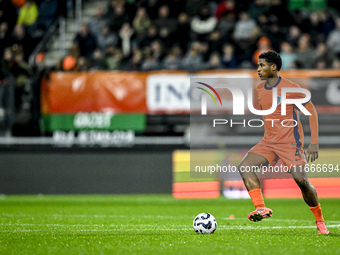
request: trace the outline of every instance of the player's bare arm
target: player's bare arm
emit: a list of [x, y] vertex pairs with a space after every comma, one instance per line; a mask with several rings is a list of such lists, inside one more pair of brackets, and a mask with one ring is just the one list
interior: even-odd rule
[[315, 107], [311, 101], [305, 105], [306, 109], [312, 114], [309, 117], [309, 122], [311, 133], [311, 143], [308, 148], [307, 151], [307, 162], [312, 161], [310, 162], [314, 162], [318, 157], [319, 146], [318, 141], [318, 115], [316, 110]]

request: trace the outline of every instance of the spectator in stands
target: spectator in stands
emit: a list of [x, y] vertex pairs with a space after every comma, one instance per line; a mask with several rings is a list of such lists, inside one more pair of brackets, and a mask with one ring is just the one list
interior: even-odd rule
[[103, 51], [99, 48], [97, 48], [93, 53], [92, 59], [91, 64], [92, 62], [92, 65], [90, 69], [91, 71], [96, 70], [104, 70], [106, 69], [106, 65], [104, 56]]
[[186, 69], [190, 71], [195, 71], [200, 69], [203, 68], [204, 64], [203, 57], [200, 51], [200, 49], [201, 47], [199, 42], [193, 42], [188, 52], [185, 56], [182, 62], [182, 68]]
[[0, 71], [0, 136], [11, 136], [11, 129], [14, 122], [15, 105], [14, 98], [14, 80], [13, 76], [10, 71], [10, 65], [13, 64], [13, 57], [12, 53], [11, 48], [6, 48], [4, 51], [4, 56], [1, 60]]
[[11, 1], [13, 5], [14, 6], [19, 9], [20, 8], [25, 5], [26, 0], [11, 0]]
[[12, 39], [10, 33], [8, 29], [8, 23], [6, 22], [2, 22], [0, 25], [0, 56], [2, 56], [4, 49], [12, 45]]
[[130, 59], [128, 59], [125, 65], [124, 70], [131, 71], [136, 71], [141, 70], [141, 67], [143, 58], [141, 50], [137, 49], [138, 50], [133, 51], [132, 56]]
[[199, 42], [199, 51], [203, 58], [203, 62], [207, 62], [209, 60], [210, 56], [210, 46], [208, 42], [201, 41], [203, 42]]
[[208, 61], [205, 65], [204, 68], [208, 70], [221, 69], [222, 69], [223, 66], [221, 62], [220, 54], [217, 52], [212, 52], [210, 56]]
[[185, 9], [187, 14], [191, 17], [198, 15], [199, 15], [200, 12], [203, 6], [206, 5], [207, 1], [205, 0], [189, 0], [191, 1], [186, 1], [186, 7]]
[[173, 36], [176, 38], [176, 43], [185, 51], [186, 51], [188, 47], [188, 43], [190, 39], [190, 33], [191, 29], [189, 21], [189, 18], [187, 13], [183, 12], [178, 15], [178, 23], [177, 28]]
[[143, 48], [150, 45], [153, 40], [159, 39], [158, 30], [156, 26], [155, 25], [151, 25], [148, 30], [148, 32], [146, 36], [139, 42], [139, 46], [142, 48]]
[[162, 29], [166, 28], [167, 29], [169, 33], [171, 33], [175, 31], [177, 27], [177, 20], [169, 16], [169, 7], [166, 5], [160, 6], [158, 18], [154, 20], [154, 23], [157, 27], [159, 31]]
[[141, 40], [142, 38], [146, 36], [148, 30], [151, 25], [151, 21], [145, 9], [146, 8], [141, 7], [137, 9], [136, 15], [133, 20], [133, 28], [136, 34], [136, 36], [137, 40]]
[[294, 61], [298, 60], [297, 59], [297, 56], [293, 49], [292, 45], [290, 43], [283, 41], [281, 44], [280, 57], [281, 55], [282, 61], [282, 65], [281, 69], [284, 70], [291, 69], [293, 66]]
[[172, 47], [168, 55], [163, 59], [163, 63], [162, 65], [164, 69], [174, 70], [178, 70], [181, 68], [182, 58], [182, 52], [180, 47], [179, 46], [176, 46]]
[[106, 52], [105, 61], [105, 65], [107, 70], [119, 70], [122, 68], [123, 60], [123, 54], [121, 50], [113, 46], [109, 46]]
[[335, 58], [332, 64], [331, 68], [334, 69], [338, 69], [339, 71], [340, 67], [340, 59], [339, 58]]
[[39, 8], [39, 14], [38, 18], [36, 22], [36, 29], [41, 29], [42, 31], [46, 31], [53, 23], [57, 18], [59, 14], [58, 11], [59, 6], [58, 5], [58, 1], [56, 0], [44, 0], [40, 3]]
[[194, 35], [195, 35], [195, 39], [200, 41], [204, 41], [207, 39], [207, 35], [209, 35], [216, 27], [218, 21], [216, 17], [211, 14], [210, 11], [209, 6], [205, 5], [201, 8], [199, 15], [194, 16], [194, 17], [191, 22], [191, 29]]
[[158, 62], [159, 62], [160, 64], [164, 57], [164, 48], [161, 41], [160, 40], [156, 40], [152, 42], [150, 46], [151, 50], [151, 54], [154, 59]]
[[145, 1], [141, 1], [141, 6], [145, 8], [151, 20], [155, 20], [158, 16], [158, 11], [161, 5], [161, 1], [157, 0], [143, 0]]
[[[308, 65], [315, 66], [316, 60], [321, 68], [325, 61], [327, 67], [331, 67], [334, 60], [319, 54], [325, 54], [321, 45], [313, 52], [312, 45], [324, 41], [323, 36], [327, 36], [327, 44], [331, 39], [330, 32], [334, 26], [330, 13], [335, 14], [327, 10], [318, 12], [296, 11], [300, 14], [294, 16], [298, 26], [294, 25], [292, 19], [283, 22], [282, 17], [290, 16], [285, 10], [285, 1], [277, 0], [268, 1], [264, 0], [246, 1], [224, 0], [218, 1], [194, 0], [190, 1], [172, 0], [167, 1], [159, 0], [146, 0], [136, 1], [112, 0], [106, 13], [109, 17], [104, 17], [103, 8], [99, 7], [90, 22], [90, 36], [82, 34], [80, 30], [74, 41], [74, 47], [71, 54], [76, 57], [85, 56], [93, 61], [96, 54], [97, 58], [95, 70], [101, 68], [100, 60], [109, 45], [113, 44], [114, 48], [119, 48], [123, 57], [121, 67], [127, 70], [134, 70], [141, 66], [141, 52], [146, 48], [144, 55], [150, 57], [144, 66], [150, 66], [146, 69], [154, 69], [152, 63], [168, 63], [169, 68], [176, 69], [178, 56], [174, 56], [171, 49], [179, 45], [188, 62], [201, 59], [203, 64], [211, 59], [217, 60], [216, 53], [212, 58], [212, 53], [218, 52], [222, 63], [226, 68], [249, 67], [254, 64], [252, 60], [256, 47], [256, 42], [260, 35], [268, 38], [271, 42], [271, 46], [274, 50], [282, 52], [284, 58], [286, 53], [287, 63], [293, 63], [294, 59], [294, 49], [299, 45], [298, 55], [305, 59], [309, 59], [308, 54], [312, 51], [315, 55], [312, 62], [295, 61], [293, 65], [297, 68]], [[29, 56], [26, 45], [36, 45], [27, 43], [33, 39], [23, 31], [22, 26], [16, 28], [12, 40], [20, 47], [24, 44], [25, 60]], [[0, 1], [0, 40], [9, 42], [6, 32], [6, 26], [1, 23], [5, 16], [9, 17], [2, 7], [5, 1]], [[307, 48], [298, 27], [302, 25], [303, 31], [310, 36]], [[38, 0], [41, 9], [46, 3], [55, 4], [57, 0]], [[40, 23], [39, 19], [55, 8], [42, 8], [47, 11], [41, 11], [36, 24]], [[97, 27], [104, 26], [106, 19], [115, 31], [111, 31], [106, 28], [101, 30]], [[31, 4], [33, 0], [28, 0], [22, 10]], [[197, 55], [190, 45], [197, 45]], [[260, 48], [269, 45], [259, 44], [259, 52], [265, 50]], [[155, 54], [159, 48], [163, 48], [162, 53]], [[240, 14], [236, 22], [235, 12]], [[290, 44], [294, 48], [290, 50], [286, 44]], [[0, 44], [3, 48], [13, 43], [4, 45]], [[336, 49], [336, 47], [327, 45], [329, 48]], [[285, 36], [286, 29], [290, 30]], [[226, 43], [231, 45], [224, 48]], [[251, 13], [252, 20], [247, 13]], [[92, 36], [94, 40], [88, 39]]]
[[281, 42], [285, 40], [285, 36], [286, 36], [282, 31], [282, 30], [277, 23], [273, 23], [269, 28], [269, 30], [267, 34], [268, 37], [271, 42], [272, 49], [277, 52], [280, 50], [280, 46]]
[[213, 30], [209, 35], [207, 39], [207, 42], [209, 46], [209, 50], [208, 54], [210, 55], [214, 52], [222, 53], [222, 47], [226, 40], [223, 37], [222, 39], [220, 32], [217, 30]]
[[312, 12], [307, 16], [309, 17], [305, 20], [304, 25], [305, 30], [311, 37], [313, 41], [311, 42], [314, 44], [318, 43], [319, 41], [323, 41], [325, 40], [325, 36], [321, 33], [321, 23], [320, 21], [318, 12]]
[[116, 2], [118, 3], [114, 5], [114, 11], [108, 19], [110, 20], [108, 20], [111, 30], [114, 32], [118, 32], [125, 23], [130, 23], [130, 17], [126, 11], [126, 10], [123, 3], [119, 2]]
[[123, 56], [126, 57], [130, 56], [132, 49], [132, 45], [134, 42], [135, 38], [134, 31], [131, 27], [129, 23], [124, 23], [122, 27], [119, 32], [120, 41], [121, 49]]
[[144, 71], [149, 71], [154, 70], [161, 69], [160, 63], [152, 53], [152, 52], [151, 48], [147, 47], [144, 50], [144, 59], [142, 63], [141, 68]]
[[299, 38], [300, 40], [301, 33], [300, 29], [295, 25], [289, 27], [288, 33], [286, 37], [286, 41], [290, 44], [295, 48], [298, 46]]
[[11, 32], [16, 24], [17, 22], [17, 12], [13, 4], [8, 0], [4, 0], [0, 1], [0, 23], [6, 22], [8, 27], [8, 31]]
[[321, 34], [322, 32], [325, 36], [327, 38], [329, 34], [335, 27], [335, 23], [333, 19], [330, 14], [330, 12], [326, 10], [323, 10], [319, 12], [319, 18], [321, 25]]
[[38, 8], [36, 4], [33, 0], [26, 0], [25, 4], [20, 9], [18, 18], [17, 23], [17, 25], [23, 25], [26, 29], [29, 34], [34, 31], [31, 30], [34, 29], [34, 26], [33, 26], [36, 21], [38, 17], [39, 11], [38, 13]]
[[340, 58], [340, 20], [339, 16], [336, 20], [336, 26], [334, 30], [330, 32], [330, 33], [327, 38], [327, 46], [334, 51], [338, 58]]
[[250, 15], [246, 12], [241, 12], [239, 16], [241, 18], [236, 22], [233, 36], [234, 42], [237, 47], [237, 53], [242, 61], [247, 61], [246, 67], [249, 68], [249, 62], [252, 66], [252, 58], [254, 50], [255, 42], [259, 35], [259, 29], [255, 21], [248, 16]]
[[270, 28], [272, 24], [273, 26], [273, 21], [272, 23], [268, 16], [268, 15], [263, 14], [259, 14], [259, 16], [255, 19], [258, 25], [261, 29], [262, 35], [268, 35], [270, 32]]
[[21, 25], [16, 25], [13, 31], [12, 36], [12, 43], [18, 47], [22, 48], [24, 54], [24, 58], [27, 62], [29, 57], [35, 46], [32, 42], [32, 39], [29, 34], [26, 34], [25, 28]]
[[219, 21], [217, 27], [217, 29], [220, 33], [222, 38], [229, 38], [235, 26], [235, 14], [231, 13], [228, 13], [228, 14], [222, 17]]
[[[11, 69], [14, 64], [14, 55], [13, 51], [11, 47], [8, 47], [4, 49], [3, 57], [1, 59], [1, 69], [5, 72], [11, 73]], [[2, 74], [4, 74], [3, 72]]]
[[313, 67], [314, 60], [313, 51], [310, 40], [310, 36], [307, 34], [302, 34], [299, 40], [298, 45], [297, 58], [300, 62], [302, 64], [302, 68], [305, 68], [309, 69]]
[[264, 52], [268, 51], [272, 51], [273, 50], [271, 46], [271, 41], [266, 37], [264, 36], [260, 38], [257, 43], [257, 48], [253, 55], [253, 62], [256, 66], [257, 65], [259, 56]]
[[11, 65], [10, 70], [13, 75], [15, 78], [15, 107], [17, 111], [21, 111], [24, 107], [24, 101], [22, 96], [23, 96], [25, 89], [29, 85], [28, 82], [32, 74], [31, 68], [29, 67], [27, 62], [24, 61], [24, 59], [22, 49], [18, 48], [17, 48], [13, 51], [13, 55], [10, 61], [11, 61]]
[[77, 46], [79, 48], [79, 52], [80, 56], [84, 56], [88, 57], [92, 56], [93, 52], [97, 47], [97, 43], [95, 38], [91, 32], [89, 31], [88, 24], [83, 23], [81, 26], [80, 32], [77, 33], [73, 41]]
[[327, 65], [326, 59], [322, 57], [320, 57], [316, 59], [314, 63], [313, 68], [319, 70], [323, 70], [328, 68]]
[[234, 14], [236, 13], [235, 2], [234, 0], [221, 0], [216, 9], [215, 15], [218, 20], [220, 20], [227, 15], [231, 13]]
[[96, 34], [97, 36], [97, 43], [99, 48], [103, 51], [110, 45], [112, 45], [117, 46], [119, 41], [118, 36], [114, 33], [110, 31], [110, 28], [107, 24], [103, 26], [100, 32], [101, 33]]
[[252, 19], [255, 20], [262, 16], [268, 17], [270, 13], [269, 12], [270, 7], [266, 1], [264, 0], [255, 0], [254, 2], [253, 0], [249, 7], [249, 14]]
[[221, 59], [222, 66], [225, 68], [231, 69], [236, 68], [238, 63], [237, 64], [237, 59], [235, 53], [234, 46], [231, 44], [225, 44], [223, 47], [223, 53]]
[[248, 13], [246, 12], [241, 12], [240, 15], [240, 19], [236, 22], [235, 26], [234, 35], [235, 42], [243, 45], [240, 47], [244, 49], [250, 46], [254, 42], [258, 35], [258, 28], [256, 22], [252, 19], [250, 17]]
[[95, 16], [90, 19], [89, 24], [89, 29], [92, 34], [95, 35], [100, 31], [102, 31], [105, 26], [107, 25], [108, 21], [105, 16], [103, 7], [100, 6], [96, 8], [96, 12]]
[[303, 69], [303, 65], [302, 62], [297, 59], [291, 63], [290, 71], [291, 70], [298, 70]]
[[316, 47], [313, 54], [315, 59], [315, 63], [312, 65], [314, 66], [318, 69], [322, 69], [331, 68], [333, 62], [335, 58], [335, 56], [332, 50], [328, 49], [325, 43], [323, 42], [319, 42]]
[[14, 53], [14, 64], [12, 68], [12, 71], [15, 75], [16, 81], [16, 85], [20, 87], [25, 87], [23, 86], [27, 85], [29, 79], [32, 74], [32, 71], [30, 67], [26, 61], [24, 59], [24, 55], [21, 48], [17, 48]]
[[164, 47], [164, 48], [169, 49], [176, 43], [177, 43], [175, 36], [174, 38], [174, 33], [170, 33], [170, 32], [167, 27], [166, 29], [165, 27], [163, 28], [161, 28], [159, 32], [159, 38], [162, 43]]
[[[73, 43], [71, 46], [70, 51], [69, 49], [68, 55], [70, 55], [76, 58], [77, 60], [80, 56], [80, 51], [77, 43]], [[60, 65], [63, 63], [59, 63]]]
[[45, 66], [45, 54], [42, 52], [41, 52], [37, 54], [35, 58], [35, 63], [34, 67], [38, 69], [39, 70], [43, 70]]
[[108, 20], [113, 14], [114, 16], [114, 11], [115, 7], [118, 3], [118, 1], [114, 0], [109, 0], [108, 3], [107, 8], [106, 6], [105, 16]]
[[81, 72], [85, 72], [90, 70], [92, 64], [89, 58], [82, 56], [77, 60], [78, 71], [77, 69], [77, 71]]

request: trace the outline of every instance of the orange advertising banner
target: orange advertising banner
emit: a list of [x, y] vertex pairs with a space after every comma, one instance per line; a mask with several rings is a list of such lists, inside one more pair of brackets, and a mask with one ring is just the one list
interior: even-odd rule
[[[192, 95], [190, 89], [190, 78], [194, 77], [198, 78], [203, 77], [240, 77], [244, 79], [255, 80], [257, 76], [256, 70], [215, 70], [211, 71], [202, 71], [195, 74], [190, 74], [185, 71], [130, 72], [119, 71], [109, 72], [105, 71], [87, 72], [52, 72], [49, 81], [43, 81], [41, 94], [42, 102], [42, 110], [43, 114], [68, 114], [82, 112], [91, 112], [132, 113], [165, 113], [169, 114], [174, 113], [186, 113], [190, 112], [190, 102]], [[334, 79], [340, 76], [339, 70], [296, 70], [294, 71], [281, 71], [280, 75], [298, 83], [303, 87], [311, 90], [314, 103], [320, 111], [329, 112], [339, 112], [340, 106], [340, 101], [337, 95], [340, 94], [340, 90], [337, 82], [331, 85], [332, 80], [326, 80], [327, 78]], [[247, 82], [250, 84], [255, 84], [255, 82]], [[310, 86], [313, 82], [314, 86]]]
[[66, 113], [89, 112], [105, 112], [107, 111], [115, 113], [140, 113], [147, 112], [146, 101], [146, 73], [103, 72], [71, 73], [57, 72], [51, 74], [50, 81], [42, 84], [42, 104], [43, 113]]

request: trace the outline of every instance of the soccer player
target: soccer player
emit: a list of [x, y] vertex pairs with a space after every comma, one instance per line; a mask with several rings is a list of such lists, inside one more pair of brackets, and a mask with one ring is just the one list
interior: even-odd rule
[[[280, 77], [279, 72], [282, 65], [282, 60], [279, 54], [273, 51], [268, 51], [263, 53], [259, 56], [257, 72], [260, 78], [264, 82], [257, 86], [256, 91], [260, 108], [264, 110], [270, 109], [272, 105], [272, 89], [277, 87], [278, 98], [276, 110], [271, 114], [263, 116], [265, 132], [262, 140], [249, 151], [243, 159], [238, 167], [244, 183], [248, 191], [256, 210], [248, 214], [249, 220], [256, 222], [260, 221], [264, 218], [271, 217], [273, 211], [265, 205], [260, 186], [260, 182], [255, 172], [248, 170], [257, 167], [268, 165], [275, 165], [280, 158], [285, 166], [290, 167], [290, 173], [301, 190], [304, 201], [308, 205], [314, 216], [319, 234], [330, 234], [325, 224], [320, 204], [319, 205], [317, 194], [315, 189], [308, 179], [304, 167], [309, 160], [312, 162], [318, 158], [318, 116], [315, 108], [311, 101], [303, 104], [306, 109], [312, 114], [309, 117], [309, 123], [311, 131], [311, 143], [307, 150], [307, 159], [303, 149], [304, 139], [303, 132], [300, 120], [300, 113], [299, 108], [292, 104], [287, 104], [286, 109], [286, 115], [281, 115], [281, 104], [280, 100], [281, 92], [281, 88], [289, 87], [294, 88], [302, 88], [297, 84], [292, 82], [284, 78]], [[294, 99], [305, 98], [305, 93], [287, 93], [287, 99]], [[280, 123], [284, 120], [286, 120], [285, 127]], [[291, 120], [290, 125], [288, 120]]]

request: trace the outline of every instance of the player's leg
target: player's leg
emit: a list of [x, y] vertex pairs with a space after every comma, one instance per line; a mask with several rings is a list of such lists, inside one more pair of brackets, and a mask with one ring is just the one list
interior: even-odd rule
[[250, 152], [248, 152], [239, 165], [238, 168], [244, 183], [245, 187], [247, 188], [248, 192], [254, 189], [256, 189], [260, 188], [260, 181], [254, 171], [254, 167], [258, 167], [258, 168], [262, 165], [268, 165], [268, 162], [266, 158], [258, 154]]
[[299, 187], [302, 193], [303, 197], [304, 200], [309, 207], [313, 214], [314, 215], [319, 234], [329, 234], [329, 232], [324, 222], [324, 218], [323, 218], [321, 206], [318, 201], [317, 193], [313, 185], [309, 182], [306, 171], [304, 169], [304, 165], [299, 165], [291, 168], [290, 171], [295, 181]]
[[294, 166], [290, 171], [296, 183], [299, 187], [302, 193], [304, 201], [311, 207], [315, 207], [319, 204], [317, 195], [316, 191], [314, 187], [309, 181], [307, 175], [307, 174], [304, 169], [304, 165], [297, 165], [299, 166]]
[[240, 174], [251, 198], [256, 210], [252, 212], [248, 215], [249, 220], [256, 222], [260, 221], [264, 218], [270, 217], [272, 214], [272, 210], [266, 207], [264, 201], [262, 193], [260, 186], [260, 181], [254, 171], [255, 166], [259, 168], [263, 165], [268, 165], [268, 161], [265, 157], [255, 153], [248, 152], [241, 162], [238, 167]]

